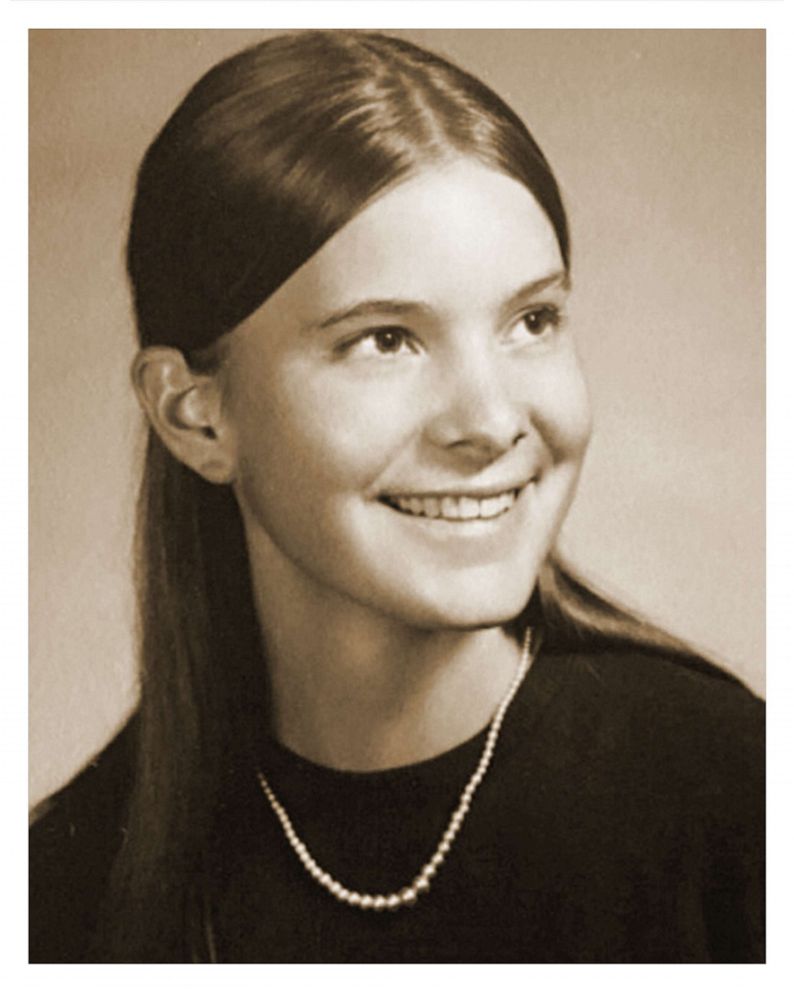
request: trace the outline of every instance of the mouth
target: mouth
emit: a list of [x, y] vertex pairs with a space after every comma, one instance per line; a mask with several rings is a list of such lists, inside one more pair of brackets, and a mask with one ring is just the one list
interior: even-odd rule
[[480, 520], [492, 520], [502, 516], [512, 509], [523, 489], [534, 484], [534, 479], [527, 484], [485, 496], [444, 493], [435, 493], [431, 495], [383, 495], [379, 498], [381, 502], [393, 509], [409, 516], [454, 522], [464, 522]]

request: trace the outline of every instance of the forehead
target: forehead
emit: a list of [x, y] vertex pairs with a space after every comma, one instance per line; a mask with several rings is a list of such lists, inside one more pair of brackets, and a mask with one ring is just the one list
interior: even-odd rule
[[498, 306], [521, 285], [560, 271], [562, 261], [554, 229], [532, 194], [519, 182], [474, 161], [463, 159], [424, 170], [378, 197], [338, 232], [270, 298], [276, 308], [288, 307], [298, 319], [313, 320], [319, 309], [347, 307], [363, 299], [405, 297], [439, 308]]

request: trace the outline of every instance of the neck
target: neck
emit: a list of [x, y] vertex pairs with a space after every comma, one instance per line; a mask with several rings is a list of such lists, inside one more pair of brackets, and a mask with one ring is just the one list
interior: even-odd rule
[[269, 667], [272, 731], [284, 746], [321, 765], [355, 771], [374, 771], [428, 759], [469, 739], [488, 724], [514, 677], [520, 656], [520, 646], [500, 626], [472, 631], [451, 630], [431, 631], [409, 627], [356, 603], [282, 581], [268, 582], [254, 562], [252, 571], [255, 597]]

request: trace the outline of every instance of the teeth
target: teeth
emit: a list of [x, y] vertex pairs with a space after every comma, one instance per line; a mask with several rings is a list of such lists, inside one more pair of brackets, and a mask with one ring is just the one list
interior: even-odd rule
[[441, 508], [439, 500], [434, 497], [430, 497], [420, 501], [423, 505], [423, 515], [433, 518], [438, 517], [441, 512]]
[[390, 501], [404, 512], [417, 516], [455, 520], [490, 519], [500, 515], [513, 506], [517, 496], [517, 489], [500, 495], [479, 499], [465, 496], [461, 497], [448, 496], [440, 497], [394, 497]]
[[448, 519], [460, 519], [459, 504], [459, 499], [452, 497], [443, 497], [441, 501], [441, 516]]
[[468, 497], [464, 497], [459, 500], [459, 514], [462, 519], [473, 519], [480, 516], [480, 501]]

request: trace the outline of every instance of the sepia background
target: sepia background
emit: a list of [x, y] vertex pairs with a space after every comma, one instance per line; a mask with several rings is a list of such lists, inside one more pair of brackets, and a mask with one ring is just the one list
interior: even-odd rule
[[[433, 48], [484, 78], [513, 105], [535, 133], [561, 184], [572, 224], [574, 291], [570, 312], [591, 389], [596, 427], [579, 492], [560, 541], [569, 558], [605, 591], [679, 634], [762, 693], [764, 654], [764, 38], [763, 31], [562, 31], [402, 30], [392, 32]], [[135, 701], [131, 534], [143, 430], [128, 383], [135, 343], [123, 262], [123, 245], [135, 170], [147, 145], [188, 87], [213, 63], [270, 32], [230, 30], [44, 30], [30, 34], [30, 796], [33, 803], [67, 780], [111, 735]]]

